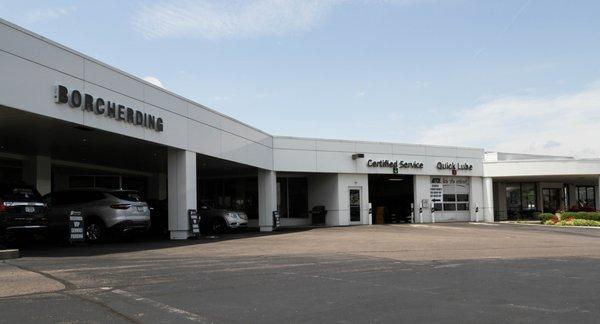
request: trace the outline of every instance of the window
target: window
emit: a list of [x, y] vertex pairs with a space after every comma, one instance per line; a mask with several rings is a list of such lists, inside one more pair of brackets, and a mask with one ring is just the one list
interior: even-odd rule
[[277, 177], [277, 205], [281, 218], [308, 218], [308, 189], [307, 178], [301, 177]]
[[591, 186], [579, 186], [581, 187], [577, 187], [577, 197], [578, 207], [583, 208], [594, 208], [596, 207], [595, 198], [595, 187]]
[[469, 178], [463, 177], [433, 177], [431, 180], [431, 199], [434, 204], [434, 211], [469, 211], [469, 195], [470, 193]]
[[94, 177], [92, 176], [70, 176], [69, 179], [69, 188], [93, 188], [94, 186]]
[[134, 202], [139, 202], [143, 201], [142, 197], [141, 196], [138, 192], [134, 191], [117, 191], [109, 193], [113, 196], [114, 196], [119, 199]]
[[535, 183], [507, 183], [505, 191], [506, 195], [508, 219], [517, 219], [523, 216], [528, 217], [533, 216], [534, 212], [537, 208], [537, 191]]
[[118, 176], [95, 176], [95, 180], [94, 187], [97, 188], [118, 189], [120, 188], [120, 180]]
[[[74, 176], [69, 176], [69, 188], [95, 188], [118, 189], [121, 187], [121, 177], [116, 175], [78, 175]], [[136, 188], [127, 188], [130, 189], [138, 189]]]

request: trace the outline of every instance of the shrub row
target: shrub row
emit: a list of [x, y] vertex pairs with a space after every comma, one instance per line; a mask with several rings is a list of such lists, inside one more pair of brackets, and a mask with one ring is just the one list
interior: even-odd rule
[[547, 220], [543, 222], [545, 225], [564, 226], [596, 226], [600, 227], [600, 221], [589, 220], [581, 219], [574, 219], [571, 221], [563, 220], [555, 223], [555, 222], [551, 220]]
[[573, 225], [576, 226], [600, 226], [600, 221], [591, 220], [583, 219], [574, 219], [573, 221]]
[[600, 212], [565, 212], [561, 214], [561, 219], [565, 220], [571, 218], [581, 220], [583, 220], [600, 221]]
[[550, 213], [541, 213], [536, 217], [543, 223], [552, 219], [553, 216], [554, 218], [554, 214]]

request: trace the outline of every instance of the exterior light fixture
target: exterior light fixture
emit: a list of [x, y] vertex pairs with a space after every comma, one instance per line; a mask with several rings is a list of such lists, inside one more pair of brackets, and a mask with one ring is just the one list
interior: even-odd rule
[[362, 153], [355, 153], [357, 154], [353, 154], [352, 157], [353, 160], [356, 160], [360, 158], [364, 158], [364, 154]]

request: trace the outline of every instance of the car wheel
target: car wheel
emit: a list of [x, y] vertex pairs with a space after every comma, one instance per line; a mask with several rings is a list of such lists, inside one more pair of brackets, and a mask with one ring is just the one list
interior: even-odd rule
[[103, 235], [104, 229], [103, 225], [99, 222], [99, 221], [95, 220], [87, 224], [85, 228], [85, 237], [88, 242], [96, 242], [100, 241]]
[[215, 219], [212, 224], [212, 231], [215, 233], [224, 233], [227, 229], [227, 225], [225, 221], [223, 219], [219, 218], [217, 219]]

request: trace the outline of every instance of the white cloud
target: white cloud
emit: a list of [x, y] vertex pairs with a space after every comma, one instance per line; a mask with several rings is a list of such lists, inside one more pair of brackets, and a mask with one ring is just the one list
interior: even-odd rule
[[164, 88], [164, 87], [161, 81], [157, 78], [153, 76], [147, 76], [142, 79], [150, 83], [159, 87]]
[[42, 9], [30, 11], [24, 14], [21, 20], [25, 23], [35, 23], [43, 21], [53, 20], [58, 19], [64, 16], [68, 16], [77, 10], [74, 6], [69, 6], [71, 7], [56, 8]]
[[148, 5], [140, 5], [139, 9], [134, 15], [131, 22], [134, 29], [147, 38], [164, 38], [168, 37], [189, 38], [204, 38], [208, 39], [240, 37], [253, 37], [265, 35], [278, 35], [290, 32], [306, 31], [311, 29], [320, 22], [322, 17], [343, 0], [287, 0], [217, 1], [211, 0], [187, 1], [178, 1], [170, 0]]
[[479, 146], [489, 150], [523, 153], [569, 155], [583, 157], [600, 157], [600, 119], [600, 83], [595, 83], [580, 91], [573, 93], [543, 98], [525, 97], [510, 97], [488, 101], [473, 108], [454, 112], [446, 112], [441, 109], [440, 114], [450, 114], [450, 121], [429, 127], [421, 132], [420, 141], [430, 144]]
[[432, 83], [431, 81], [416, 81], [415, 83], [418, 88], [425, 88], [429, 87]]

